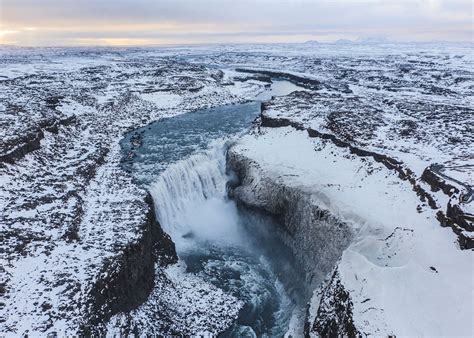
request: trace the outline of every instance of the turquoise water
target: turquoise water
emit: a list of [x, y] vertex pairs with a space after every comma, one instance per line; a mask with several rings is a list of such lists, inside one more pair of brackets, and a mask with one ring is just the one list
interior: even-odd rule
[[252, 102], [243, 104], [222, 106], [217, 108], [207, 109], [181, 115], [156, 122], [127, 134], [120, 144], [126, 155], [122, 162], [127, 171], [131, 171], [141, 184], [149, 185], [169, 164], [183, 159], [200, 150], [206, 149], [212, 140], [228, 137], [246, 131], [260, 112], [260, 102]]
[[[187, 271], [200, 277], [240, 299], [244, 305], [235, 324], [226, 332], [221, 334], [226, 337], [255, 336], [283, 336], [287, 331], [293, 311], [300, 306], [301, 287], [291, 252], [279, 239], [275, 232], [278, 227], [273, 220], [238, 207], [235, 202], [227, 198], [226, 185], [233, 175], [225, 169], [225, 154], [228, 144], [238, 135], [246, 132], [260, 112], [260, 100], [242, 104], [225, 106], [193, 112], [162, 120], [131, 132], [121, 142], [124, 155], [122, 164], [135, 178], [138, 182], [148, 188], [154, 199], [158, 219], [166, 232], [170, 234], [175, 243], [180, 259], [186, 263]], [[285, 94], [298, 88], [286, 81], [276, 81], [273, 88], [258, 96], [262, 100], [272, 95]]]

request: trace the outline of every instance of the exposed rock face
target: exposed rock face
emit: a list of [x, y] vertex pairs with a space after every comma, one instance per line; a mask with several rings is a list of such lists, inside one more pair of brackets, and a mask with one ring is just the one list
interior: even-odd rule
[[459, 204], [452, 205], [450, 201], [447, 206], [446, 214], [440, 210], [437, 214], [438, 219], [442, 226], [450, 227], [458, 236], [458, 241], [461, 249], [474, 249], [474, 215], [465, 212]]
[[444, 194], [445, 194], [451, 197], [454, 194], [459, 194], [459, 189], [453, 185], [445, 181], [443, 178], [439, 176], [432, 170], [430, 166], [424, 170], [421, 179], [428, 183], [433, 191], [437, 191], [442, 190]]
[[90, 298], [88, 322], [81, 329], [81, 334], [90, 335], [101, 335], [106, 333], [105, 326], [112, 316], [122, 312], [127, 312], [135, 309], [147, 299], [155, 284], [155, 263], [164, 268], [171, 264], [177, 263], [178, 259], [174, 244], [169, 236], [162, 229], [156, 218], [153, 201], [148, 193], [146, 200], [149, 209], [147, 219], [143, 226], [143, 233], [136, 243], [132, 243], [122, 250], [120, 256], [110, 260], [104, 267], [102, 274], [104, 278], [98, 280], [90, 292]]
[[287, 72], [283, 72], [267, 70], [257, 69], [237, 68], [236, 71], [244, 73], [249, 73], [259, 75], [258, 79], [264, 80], [270, 78], [282, 78], [292, 82], [299, 86], [311, 89], [317, 89], [321, 88], [321, 82], [317, 80], [302, 76], [298, 76], [298, 75]]
[[66, 117], [58, 111], [54, 112], [58, 116], [62, 116], [62, 118], [55, 117], [44, 121], [40, 121], [39, 124], [34, 126], [30, 129], [25, 131], [25, 133], [20, 135], [12, 135], [14, 138], [4, 140], [0, 145], [2, 152], [0, 155], [0, 162], [12, 164], [19, 159], [20, 159], [29, 153], [40, 148], [40, 142], [45, 136], [45, 131], [57, 134], [59, 126], [66, 126], [74, 122], [74, 117]]
[[[176, 261], [173, 244], [155, 222], [145, 190], [135, 185], [131, 176], [120, 168], [121, 155], [119, 142], [125, 132], [161, 118], [197, 109], [242, 100], [221, 86], [222, 72], [168, 58], [153, 58], [139, 51], [116, 51], [85, 49], [0, 50], [3, 76], [0, 82], [0, 170], [2, 190], [0, 198], [1, 266], [0, 334], [73, 335], [80, 332], [103, 334], [108, 319], [117, 313], [134, 309], [146, 300], [156, 284], [156, 265], [164, 267]], [[174, 287], [173, 282], [161, 278], [162, 286]]]
[[304, 187], [295, 187], [289, 186], [283, 181], [266, 172], [254, 161], [235, 151], [231, 148], [228, 154], [228, 165], [237, 174], [240, 184], [235, 186], [231, 192], [231, 196], [239, 203], [243, 204], [247, 207], [266, 212], [275, 217], [281, 225], [281, 229], [276, 229], [284, 241], [293, 251], [302, 271], [306, 272], [306, 281], [310, 290], [314, 289], [333, 268], [336, 262], [340, 257], [342, 252], [349, 244], [352, 238], [352, 232], [349, 226], [335, 217], [328, 211], [313, 202], [313, 196], [314, 192], [306, 191]]
[[[289, 186], [285, 179], [279, 178], [261, 168], [258, 163], [232, 148], [228, 152], [227, 161], [228, 165], [237, 175], [239, 183], [234, 182], [230, 194], [238, 203], [250, 208], [272, 215], [281, 226], [276, 231], [287, 245], [291, 248], [300, 267], [300, 271], [305, 272], [308, 300], [313, 290], [319, 287], [327, 274], [333, 270], [343, 251], [347, 248], [353, 237], [353, 228], [333, 215], [314, 201], [314, 194], [318, 193], [302, 186]], [[339, 280], [336, 271], [333, 276], [322, 288], [321, 302], [314, 323], [310, 323], [311, 319], [307, 318], [306, 334], [317, 333], [323, 337], [343, 335], [354, 337], [357, 332], [352, 321], [352, 317], [350, 296]]]
[[470, 186], [456, 180], [440, 173], [443, 167], [439, 165], [431, 165], [424, 170], [421, 179], [430, 185], [433, 192], [441, 191], [446, 195], [450, 197], [445, 211], [438, 211], [437, 216], [442, 226], [450, 227], [459, 237], [459, 244], [462, 249], [474, 249], [474, 215], [462, 209], [467, 207], [466, 203], [471, 202], [474, 197], [472, 189]]
[[331, 279], [327, 285], [321, 291], [321, 300], [313, 325], [309, 324], [305, 329], [306, 336], [316, 334], [321, 337], [337, 337], [341, 336], [348, 337], [356, 337], [361, 335], [354, 326], [352, 309], [353, 305], [351, 299], [350, 294], [341, 283], [337, 268], [332, 275]]

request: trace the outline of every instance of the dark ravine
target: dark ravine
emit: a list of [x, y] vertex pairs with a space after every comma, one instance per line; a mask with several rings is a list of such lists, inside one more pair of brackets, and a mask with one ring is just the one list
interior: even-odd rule
[[162, 267], [178, 262], [175, 246], [171, 239], [162, 229], [156, 218], [152, 197], [149, 192], [144, 200], [148, 207], [147, 221], [143, 225], [142, 233], [138, 241], [127, 246], [118, 257], [115, 257], [106, 264], [101, 276], [106, 276], [98, 280], [90, 292], [89, 296], [90, 300], [88, 306], [88, 321], [81, 326], [80, 334], [85, 336], [96, 335], [105, 335], [105, 325], [112, 316], [121, 312], [127, 312], [136, 308], [146, 300], [154, 286], [155, 276], [155, 262]]
[[[285, 79], [293, 83], [298, 86], [308, 89], [315, 90], [321, 89], [324, 87], [335, 89], [332, 86], [314, 79], [309, 78], [285, 72], [276, 71], [270, 70], [254, 69], [242, 68], [237, 68], [236, 71], [244, 73], [250, 73], [262, 77], [262, 81], [266, 79], [265, 77]], [[352, 93], [352, 90], [345, 84], [340, 88], [337, 89], [346, 94]]]
[[[251, 69], [237, 68], [236, 71], [243, 73], [248, 73], [262, 75], [267, 77], [274, 78], [282, 78], [294, 83], [294, 84], [305, 88], [312, 89], [316, 90], [321, 88], [321, 83], [317, 80], [313, 79], [309, 79], [305, 77], [301, 77], [293, 74], [282, 72], [266, 70], [255, 70]], [[264, 77], [263, 79], [268, 79]]]
[[[231, 197], [235, 199], [237, 203], [251, 209], [266, 213], [276, 219], [281, 229], [279, 233], [286, 245], [292, 248], [296, 257], [307, 276], [306, 280], [310, 285], [313, 280], [318, 280], [331, 270], [342, 252], [348, 245], [352, 236], [349, 226], [335, 217], [327, 210], [322, 209], [315, 205], [311, 204], [311, 194], [298, 188], [289, 187], [269, 177], [264, 177], [258, 185], [254, 185], [254, 170], [259, 172], [258, 165], [230, 150], [227, 156], [228, 166], [236, 173], [239, 184], [234, 183], [230, 193]], [[314, 243], [322, 243], [321, 247]]]
[[321, 297], [321, 304], [315, 323], [307, 314], [305, 329], [305, 334], [317, 333], [323, 336], [336, 336], [344, 334], [351, 336], [355, 336], [357, 332], [352, 323], [352, 317], [350, 297], [334, 273], [332, 278], [328, 282], [323, 282], [324, 278], [333, 271], [344, 250], [348, 247], [353, 237], [350, 226], [340, 221], [327, 210], [322, 209], [312, 203], [310, 198], [311, 194], [299, 188], [292, 188], [264, 175], [260, 176], [258, 184], [254, 184], [254, 176], [263, 174], [257, 164], [240, 155], [233, 153], [231, 148], [228, 155], [228, 165], [236, 174], [240, 183], [232, 185], [231, 195], [238, 203], [246, 207], [272, 215], [280, 225], [280, 229], [275, 229], [284, 242], [292, 251], [297, 261], [298, 267], [306, 275], [307, 299], [311, 297], [312, 291], [324, 285]]

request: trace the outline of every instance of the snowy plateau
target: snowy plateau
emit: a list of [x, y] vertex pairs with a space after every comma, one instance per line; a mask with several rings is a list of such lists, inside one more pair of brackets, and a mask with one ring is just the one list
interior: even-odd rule
[[[204, 218], [208, 209], [186, 207], [204, 199], [228, 216], [240, 208], [273, 220], [271, 231], [288, 248], [294, 262], [294, 278], [304, 286], [302, 306], [291, 306], [292, 313], [274, 312], [271, 322], [283, 322], [285, 336], [474, 336], [474, 61], [471, 44], [361, 44], [336, 44], [227, 45], [157, 48], [0, 48], [0, 336], [117, 336], [126, 335], [271, 336], [281, 331], [256, 331], [239, 324], [247, 304], [232, 288], [221, 287], [204, 273], [192, 272], [184, 258], [185, 240], [203, 229], [182, 230], [187, 223], [202, 223], [207, 237], [236, 229], [220, 229], [219, 221]], [[291, 83], [298, 90], [261, 99], [256, 117], [241, 133], [193, 151], [174, 163], [156, 163], [160, 168], [152, 183], [142, 184], [132, 170], [126, 170], [121, 143], [126, 135], [142, 128], [130, 141], [139, 149], [145, 141], [141, 137], [152, 124], [204, 110], [226, 106], [245, 107], [279, 80]], [[283, 289], [284, 275], [271, 288]], [[184, 132], [177, 139], [191, 137]]]

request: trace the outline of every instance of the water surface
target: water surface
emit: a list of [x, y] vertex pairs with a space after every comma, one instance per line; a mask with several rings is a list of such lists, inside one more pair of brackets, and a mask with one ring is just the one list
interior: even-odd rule
[[[228, 199], [226, 186], [233, 174], [226, 171], [225, 152], [230, 142], [238, 135], [246, 131], [260, 112], [260, 100], [237, 105], [231, 105], [197, 111], [162, 120], [131, 132], [120, 142], [124, 153], [123, 165], [136, 179], [139, 183], [147, 186], [154, 199], [158, 219], [166, 232], [170, 234], [176, 245], [178, 256], [186, 263], [187, 271], [204, 279], [241, 300], [244, 305], [234, 326], [221, 335], [229, 337], [248, 336], [283, 336], [286, 332], [293, 314], [300, 310], [300, 283], [291, 252], [277, 237], [273, 220], [237, 207], [234, 201]], [[287, 81], [275, 81], [270, 89], [257, 96], [261, 100], [277, 95], [285, 95], [300, 88]]]

